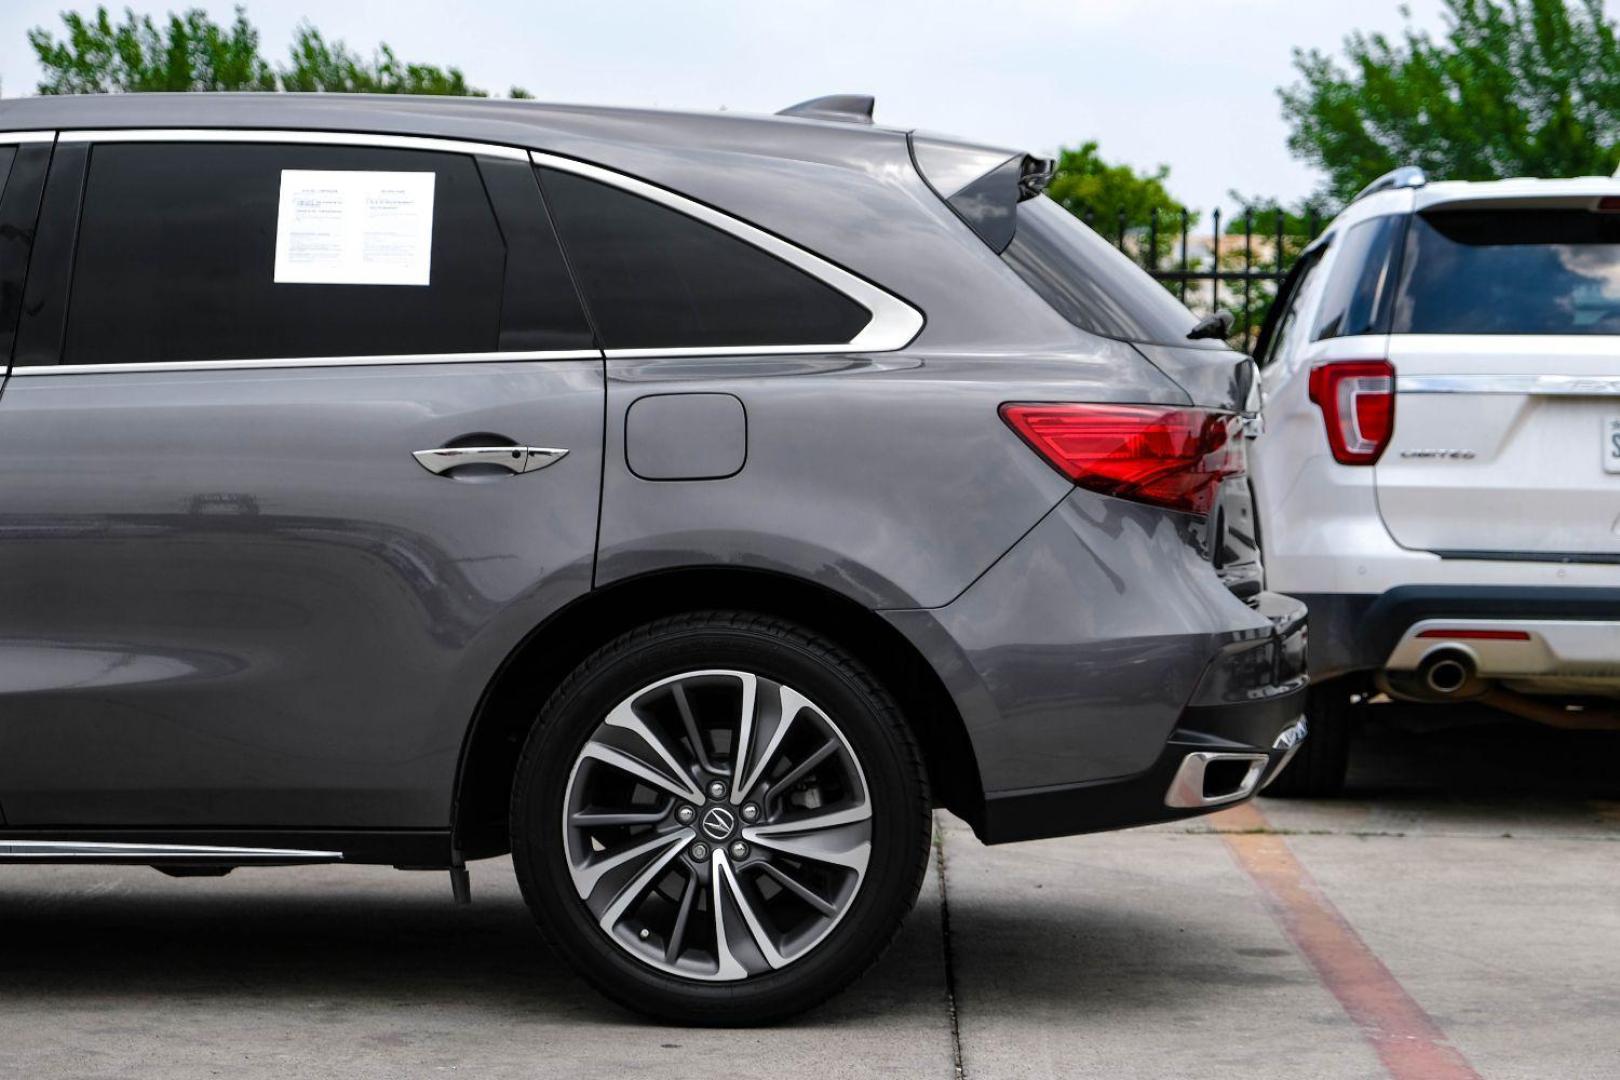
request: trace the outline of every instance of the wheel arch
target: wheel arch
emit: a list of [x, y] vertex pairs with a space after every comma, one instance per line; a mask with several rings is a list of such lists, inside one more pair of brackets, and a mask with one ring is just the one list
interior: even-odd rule
[[451, 828], [453, 849], [462, 859], [504, 854], [509, 848], [507, 816], [516, 762], [535, 719], [533, 711], [577, 664], [616, 635], [663, 616], [698, 610], [741, 610], [790, 620], [832, 640], [866, 666], [892, 695], [922, 748], [935, 803], [971, 820], [978, 820], [983, 804], [982, 785], [964, 722], [939, 676], [909, 640], [872, 611], [823, 585], [774, 571], [730, 567], [709, 567], [659, 571], [625, 579], [589, 592], [535, 628], [508, 654], [486, 687], [465, 734], [453, 791]]

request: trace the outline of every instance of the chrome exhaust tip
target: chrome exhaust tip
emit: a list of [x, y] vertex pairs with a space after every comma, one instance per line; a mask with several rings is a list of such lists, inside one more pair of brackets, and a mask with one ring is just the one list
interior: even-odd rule
[[1476, 676], [1473, 658], [1460, 649], [1440, 649], [1424, 658], [1418, 673], [1423, 685], [1432, 693], [1441, 697], [1450, 697], [1461, 692], [1471, 684]]
[[1186, 755], [1172, 780], [1165, 797], [1165, 805], [1172, 808], [1203, 808], [1241, 801], [1255, 792], [1270, 760], [1267, 754], [1196, 751]]

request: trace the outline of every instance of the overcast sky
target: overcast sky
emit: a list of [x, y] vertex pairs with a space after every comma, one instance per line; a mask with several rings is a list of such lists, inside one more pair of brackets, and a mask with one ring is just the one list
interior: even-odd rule
[[[1106, 157], [1144, 168], [1169, 164], [1172, 191], [1197, 209], [1227, 202], [1227, 189], [1292, 199], [1312, 192], [1320, 179], [1289, 156], [1275, 90], [1293, 79], [1290, 59], [1293, 46], [1333, 49], [1353, 29], [1398, 31], [1403, 24], [1397, 0], [985, 0], [970, 4], [872, 0], [574, 0], [570, 2], [391, 0], [255, 0], [246, 6], [269, 58], [283, 59], [295, 24], [307, 17], [325, 33], [367, 54], [385, 40], [405, 59], [460, 66], [471, 83], [499, 93], [516, 83], [543, 100], [769, 112], [822, 93], [875, 93], [879, 123], [953, 133], [1040, 152], [1097, 138]], [[32, 93], [41, 73], [24, 34], [33, 26], [59, 27], [61, 9], [94, 10], [58, 0], [5, 0], [0, 11], [0, 89], [9, 96]], [[1408, 0], [1418, 24], [1438, 28], [1440, 0]], [[135, 11], [161, 14], [181, 4], [134, 1]], [[231, 3], [202, 3], [221, 22], [232, 15]]]

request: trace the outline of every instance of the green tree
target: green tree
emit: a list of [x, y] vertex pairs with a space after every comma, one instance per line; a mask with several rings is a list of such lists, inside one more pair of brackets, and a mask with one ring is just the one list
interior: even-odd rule
[[1472, 180], [1518, 175], [1561, 176], [1611, 173], [1620, 161], [1620, 45], [1602, 0], [1445, 0], [1445, 32], [1437, 38], [1410, 25], [1395, 41], [1382, 34], [1352, 34], [1344, 41], [1345, 65], [1317, 50], [1296, 50], [1293, 60], [1301, 81], [1279, 91], [1292, 153], [1326, 172], [1328, 193], [1343, 201], [1385, 171], [1412, 163], [1437, 177]]
[[[1127, 165], [1111, 165], [1100, 157], [1097, 141], [1089, 141], [1076, 148], [1064, 148], [1059, 153], [1057, 168], [1045, 192], [1071, 213], [1087, 221], [1104, 236], [1119, 241], [1122, 221], [1126, 237], [1143, 246], [1156, 210], [1158, 217], [1160, 253], [1170, 250], [1170, 237], [1179, 233], [1184, 205], [1168, 192], [1169, 166], [1161, 165], [1151, 172], [1141, 173]], [[1189, 213], [1189, 226], [1197, 221], [1196, 215]]]
[[469, 86], [459, 68], [402, 62], [387, 44], [380, 45], [374, 57], [368, 61], [349, 49], [340, 40], [328, 43], [317, 29], [305, 22], [297, 28], [290, 52], [291, 64], [280, 71], [281, 85], [286, 91], [410, 94], [484, 97], [487, 91]]
[[184, 91], [260, 91], [276, 89], [275, 75], [259, 53], [259, 36], [240, 7], [230, 28], [219, 27], [201, 8], [170, 16], [161, 31], [152, 18], [126, 10], [122, 22], [114, 24], [105, 6], [88, 18], [72, 11], [61, 14], [67, 37], [59, 41], [42, 27], [27, 32], [46, 77], [38, 85], [39, 94]]
[[[368, 60], [339, 41], [328, 42], [316, 28], [306, 22], [296, 29], [287, 64], [275, 68], [260, 54], [260, 35], [239, 6], [229, 27], [218, 25], [201, 8], [169, 15], [163, 24], [127, 9], [116, 24], [105, 6], [99, 6], [91, 17], [74, 12], [62, 13], [65, 35], [61, 40], [40, 26], [27, 34], [46, 76], [37, 86], [40, 94], [182, 91], [302, 91], [487, 96], [486, 91], [469, 85], [459, 68], [401, 61], [386, 43]], [[518, 99], [532, 96], [513, 86], [509, 95]]]

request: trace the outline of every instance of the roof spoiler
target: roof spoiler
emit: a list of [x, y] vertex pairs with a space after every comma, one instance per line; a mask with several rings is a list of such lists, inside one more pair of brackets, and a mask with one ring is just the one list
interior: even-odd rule
[[997, 254], [1005, 250], [1016, 232], [1016, 205], [1041, 194], [1054, 176], [1055, 161], [1001, 148], [985, 147], [914, 133], [911, 140], [914, 161], [926, 184]]
[[1381, 191], [1408, 188], [1422, 188], [1428, 183], [1424, 170], [1416, 166], [1403, 166], [1382, 175], [1357, 193], [1351, 201], [1353, 203]]
[[836, 94], [814, 98], [780, 110], [776, 115], [869, 125], [873, 123], [875, 99], [872, 95], [852, 94]]

